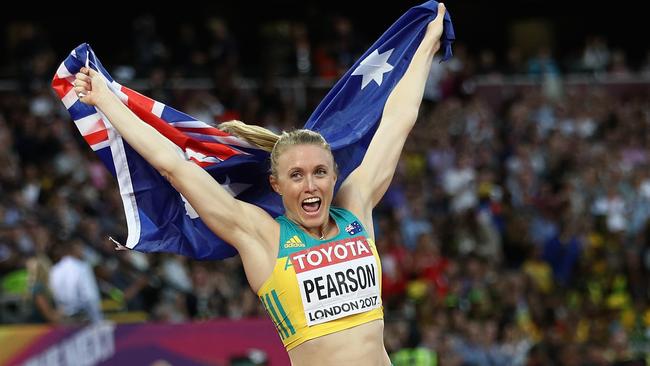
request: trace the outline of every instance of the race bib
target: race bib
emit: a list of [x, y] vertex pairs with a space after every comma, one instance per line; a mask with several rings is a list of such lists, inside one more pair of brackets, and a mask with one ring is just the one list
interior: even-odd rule
[[360, 236], [354, 238], [328, 243], [292, 254], [290, 258], [297, 277], [307, 324], [311, 326], [347, 316], [368, 311], [381, 306], [379, 271], [369, 243], [365, 237]]

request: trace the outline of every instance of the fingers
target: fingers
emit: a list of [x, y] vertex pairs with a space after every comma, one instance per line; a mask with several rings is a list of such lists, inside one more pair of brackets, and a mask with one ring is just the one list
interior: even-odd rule
[[438, 6], [436, 16], [429, 24], [429, 28], [442, 27], [442, 26], [446, 12], [446, 8], [444, 4], [442, 3], [438, 3]]
[[90, 76], [87, 75], [82, 72], [78, 72], [80, 73], [75, 74], [75, 83], [77, 82], [81, 82], [90, 83], [91, 81], [91, 80]]
[[436, 19], [435, 17], [436, 22], [439, 18], [441, 22], [444, 18], [446, 12], [446, 8], [444, 4], [445, 3], [440, 2], [438, 5]]
[[428, 23], [426, 34], [426, 37], [432, 41], [432, 46], [431, 50], [435, 53], [440, 47], [440, 39], [443, 33], [444, 27], [444, 18], [446, 14], [446, 6], [442, 3], [438, 3], [437, 13], [434, 19]]
[[90, 86], [91, 86], [99, 81], [102, 81], [102, 75], [98, 72], [96, 70], [84, 67], [80, 68], [80, 72], [75, 75], [76, 79], [77, 80], [85, 82]]
[[99, 74], [97, 73], [99, 72], [91, 68], [83, 67], [80, 69], [80, 73], [82, 73], [88, 75], [92, 77]]
[[84, 71], [88, 72], [86, 68], [82, 68], [79, 73], [75, 74], [75, 79], [73, 83], [73, 88], [78, 97], [83, 100], [84, 97], [89, 93], [91, 89], [92, 81], [90, 77]]
[[79, 99], [83, 102], [90, 105], [96, 105], [97, 100], [108, 91], [106, 83], [101, 74], [97, 71], [88, 67], [83, 67], [75, 74], [75, 78], [73, 82], [73, 89]]
[[75, 87], [73, 88], [75, 92], [79, 99], [86, 97], [86, 90], [82, 88], [78, 87]]
[[82, 98], [86, 96], [90, 91], [90, 89], [86, 86], [88, 85], [76, 85], [73, 87], [74, 91], [79, 98]]
[[89, 88], [92, 82], [90, 78], [88, 76], [81, 73], [77, 73], [79, 74], [76, 74], [75, 80], [72, 84], [76, 87], [80, 87]]

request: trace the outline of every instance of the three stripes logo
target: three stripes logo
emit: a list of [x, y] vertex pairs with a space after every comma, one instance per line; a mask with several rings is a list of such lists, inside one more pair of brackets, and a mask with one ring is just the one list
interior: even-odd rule
[[259, 296], [267, 312], [272, 318], [278, 332], [280, 336], [283, 340], [296, 334], [296, 331], [284, 309], [275, 290], [270, 291], [272, 292]]
[[284, 248], [290, 248], [305, 247], [305, 245], [300, 239], [297, 235], [295, 235], [284, 243]]

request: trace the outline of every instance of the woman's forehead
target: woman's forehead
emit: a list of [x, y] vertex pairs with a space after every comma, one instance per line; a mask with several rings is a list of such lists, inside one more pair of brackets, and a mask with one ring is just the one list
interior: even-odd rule
[[326, 149], [318, 145], [309, 144], [311, 145], [302, 144], [300, 145], [295, 145], [288, 148], [278, 157], [278, 164], [282, 167], [288, 168], [295, 166], [305, 167], [321, 165], [332, 165], [332, 154]]

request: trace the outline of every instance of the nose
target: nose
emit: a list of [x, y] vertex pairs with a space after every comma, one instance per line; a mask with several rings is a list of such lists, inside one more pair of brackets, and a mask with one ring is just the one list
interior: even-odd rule
[[315, 183], [314, 178], [312, 175], [308, 175], [305, 180], [305, 188], [306, 192], [312, 192], [314, 191], [316, 187]]

